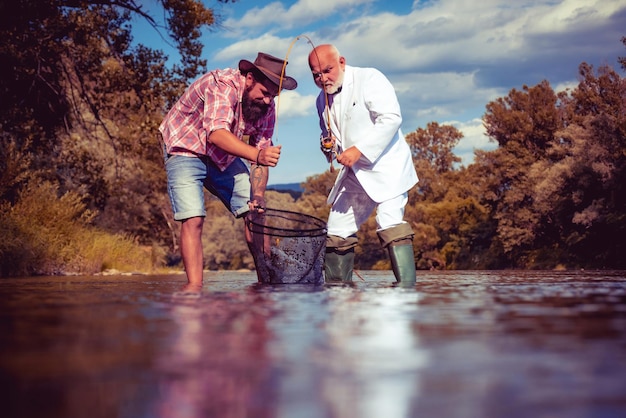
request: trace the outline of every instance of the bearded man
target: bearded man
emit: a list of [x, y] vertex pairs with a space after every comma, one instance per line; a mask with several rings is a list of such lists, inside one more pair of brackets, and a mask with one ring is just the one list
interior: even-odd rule
[[259, 52], [255, 61], [240, 60], [238, 69], [218, 69], [205, 74], [191, 84], [165, 117], [159, 128], [163, 147], [169, 194], [174, 214], [174, 219], [181, 222], [180, 248], [187, 279], [186, 291], [198, 292], [202, 289], [203, 275], [203, 254], [201, 237], [206, 211], [204, 203], [204, 189], [217, 196], [235, 217], [240, 218], [253, 213], [262, 213], [265, 207], [264, 195], [268, 179], [268, 167], [275, 167], [280, 157], [281, 147], [273, 145], [271, 140], [275, 124], [275, 106], [274, 99], [279, 93], [279, 88], [294, 90], [297, 86], [296, 80], [285, 75], [286, 62], [271, 55]]

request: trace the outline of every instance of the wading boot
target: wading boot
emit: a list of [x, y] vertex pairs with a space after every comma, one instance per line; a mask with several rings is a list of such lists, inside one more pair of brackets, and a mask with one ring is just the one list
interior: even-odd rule
[[412, 241], [411, 243], [398, 245], [394, 242], [388, 246], [388, 251], [393, 271], [397, 281], [401, 287], [413, 287], [416, 282], [416, 271], [415, 264]]
[[383, 230], [377, 232], [381, 245], [387, 248], [393, 272], [397, 282], [403, 287], [413, 287], [416, 282], [416, 272], [412, 241], [413, 235], [413, 231], [408, 223], [403, 223], [393, 227]]
[[335, 249], [327, 249], [324, 262], [325, 282], [328, 283], [347, 283], [352, 282], [352, 275], [354, 263], [354, 249], [350, 249], [344, 252], [340, 252]]
[[342, 238], [338, 236], [331, 235], [327, 237], [324, 263], [325, 283], [351, 283], [355, 255], [354, 250], [358, 242], [356, 236], [351, 236], [347, 238]]

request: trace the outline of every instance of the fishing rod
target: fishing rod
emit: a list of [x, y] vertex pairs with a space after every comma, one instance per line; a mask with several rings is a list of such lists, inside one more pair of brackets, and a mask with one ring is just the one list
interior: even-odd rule
[[[333, 153], [336, 159], [338, 155], [336, 143], [331, 134], [330, 113], [328, 93], [327, 93], [325, 88], [321, 87], [324, 94], [325, 104], [325, 111], [328, 136], [320, 140], [325, 152]], [[311, 39], [306, 35], [302, 34], [293, 39], [289, 47], [283, 64], [279, 81], [279, 87], [277, 99], [276, 121], [278, 120], [278, 109], [280, 106], [280, 94], [288, 58], [292, 48], [296, 42], [304, 37], [311, 46], [319, 64], [321, 64], [316, 48]], [[333, 159], [331, 155], [330, 162], [330, 172], [334, 172]], [[277, 130], [278, 125], [277, 121], [275, 125]]]

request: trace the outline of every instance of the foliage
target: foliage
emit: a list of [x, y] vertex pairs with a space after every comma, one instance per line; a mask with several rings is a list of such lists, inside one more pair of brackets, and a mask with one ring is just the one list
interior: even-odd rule
[[0, 242], [0, 276], [71, 273], [93, 274], [109, 268], [129, 270], [151, 271], [153, 267], [152, 252], [141, 249], [130, 236], [115, 235], [90, 227], [94, 214], [86, 208], [79, 195], [73, 192], [67, 192], [59, 197], [57, 187], [51, 183], [35, 184], [31, 182], [21, 190], [15, 205], [4, 203], [0, 206], [0, 228], [3, 238]]
[[[0, 35], [5, 40], [0, 46], [0, 58], [3, 63], [0, 81], [0, 139], [11, 148], [3, 152], [28, 156], [20, 161], [20, 168], [7, 162], [0, 178], [0, 199], [13, 203], [24, 184], [23, 173], [58, 184], [61, 191], [76, 191], [90, 208], [99, 212], [95, 224], [115, 232], [132, 234], [145, 243], [169, 237], [160, 209], [165, 196], [162, 160], [156, 133], [164, 111], [180, 94], [190, 80], [206, 69], [206, 62], [201, 59], [202, 45], [199, 40], [201, 28], [217, 24], [216, 16], [198, 0], [157, 0], [155, 4], [161, 7], [166, 21], [163, 28], [144, 10], [144, 4], [135, 0], [103, 1], [45, 0], [17, 0], [8, 11], [4, 2], [0, 6]], [[167, 36], [176, 45], [182, 61], [167, 67], [164, 52], [133, 44], [131, 25], [135, 18], [145, 19], [155, 29], [155, 36]]]
[[448, 125], [441, 125], [436, 122], [429, 122], [426, 129], [420, 128], [406, 135], [406, 139], [411, 149], [414, 160], [426, 162], [430, 165], [436, 174], [441, 174], [453, 170], [456, 163], [460, 163], [461, 159], [453, 154], [453, 149], [458, 143], [463, 136], [462, 133], [452, 126]]
[[581, 82], [573, 91], [556, 95], [545, 81], [532, 88], [524, 87], [524, 92], [512, 90], [508, 97], [488, 104], [485, 119], [487, 130], [502, 146], [493, 152], [478, 154], [476, 163], [483, 183], [485, 201], [491, 209], [493, 218], [497, 221], [497, 239], [501, 244], [506, 265], [516, 267], [545, 267], [548, 259], [554, 267], [558, 262], [575, 267], [592, 267], [597, 268], [620, 267], [625, 265], [618, 254], [624, 250], [625, 209], [624, 190], [624, 159], [626, 155], [626, 83], [615, 71], [606, 66], [600, 68], [597, 76], [590, 65], [583, 63], [580, 67]]
[[[622, 67], [622, 70], [626, 70], [626, 57], [618, 57], [617, 60]], [[622, 36], [622, 42], [626, 47], [626, 36]]]

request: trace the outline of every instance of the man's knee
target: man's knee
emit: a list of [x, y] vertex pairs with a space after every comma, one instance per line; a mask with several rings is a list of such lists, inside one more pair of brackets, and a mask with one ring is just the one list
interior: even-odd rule
[[408, 223], [403, 223], [377, 232], [381, 245], [384, 248], [390, 245], [399, 245], [408, 244], [412, 243], [414, 233], [411, 227]]
[[358, 242], [356, 235], [352, 235], [346, 238], [341, 237], [336, 235], [328, 235], [326, 241], [326, 249], [339, 252], [346, 252], [352, 250], [357, 246]]
[[197, 234], [202, 232], [204, 217], [192, 217], [186, 219], [182, 221], [181, 229], [181, 233]]

